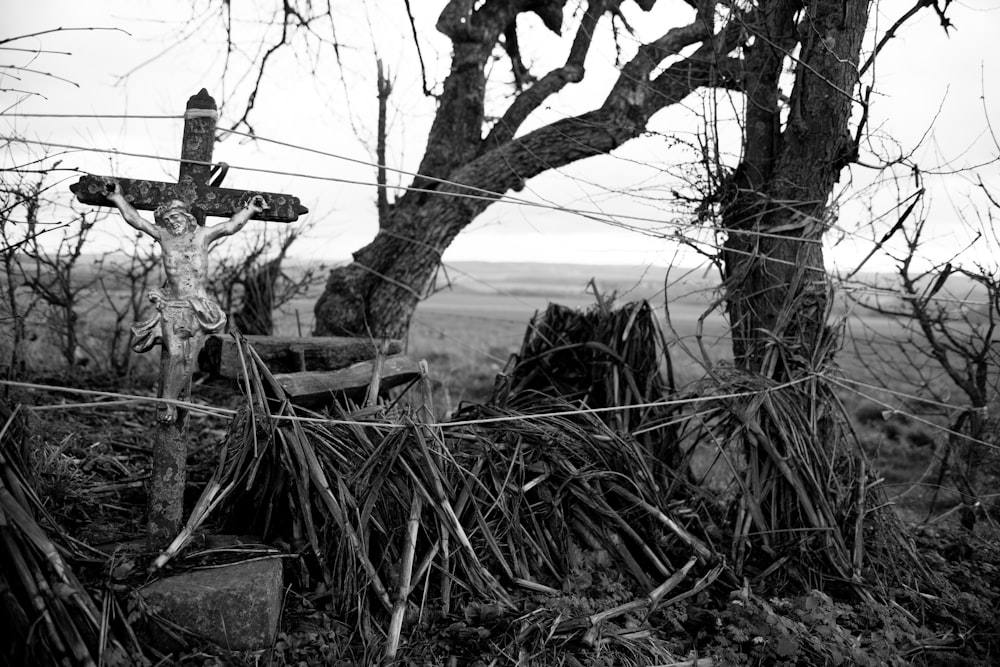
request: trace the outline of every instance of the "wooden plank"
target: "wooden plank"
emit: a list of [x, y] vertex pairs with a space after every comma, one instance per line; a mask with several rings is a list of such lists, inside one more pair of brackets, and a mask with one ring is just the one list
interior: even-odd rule
[[[306, 405], [328, 404], [337, 394], [344, 393], [355, 395], [363, 393], [371, 382], [375, 366], [375, 361], [364, 361], [336, 371], [287, 373], [275, 374], [275, 379], [294, 403]], [[420, 376], [420, 367], [418, 362], [404, 355], [395, 355], [384, 358], [380, 378], [381, 390], [389, 389], [409, 382]]]
[[[374, 359], [380, 342], [367, 339], [348, 337], [307, 337], [250, 335], [245, 337], [273, 373], [289, 373], [305, 371], [330, 371], [344, 368], [359, 362]], [[241, 375], [242, 369], [235, 341], [230, 335], [216, 334], [208, 337], [199, 359], [199, 366], [202, 371], [216, 377], [236, 379]], [[387, 351], [389, 355], [402, 353], [402, 341], [390, 339]]]

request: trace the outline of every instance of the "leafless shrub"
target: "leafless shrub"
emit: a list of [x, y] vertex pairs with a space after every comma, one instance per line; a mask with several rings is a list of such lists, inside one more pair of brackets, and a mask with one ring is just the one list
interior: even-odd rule
[[44, 321], [46, 332], [54, 337], [67, 369], [72, 369], [92, 355], [82, 348], [79, 327], [81, 315], [92, 307], [85, 298], [98, 282], [98, 274], [94, 271], [86, 271], [86, 258], [84, 250], [88, 237], [97, 220], [96, 214], [81, 213], [76, 220], [77, 224], [64, 228], [62, 237], [51, 247], [41, 242], [39, 235], [30, 235], [23, 248], [20, 259], [24, 285], [31, 292], [31, 297], [44, 305]]
[[248, 240], [244, 251], [215, 259], [209, 283], [209, 290], [229, 316], [229, 325], [246, 334], [270, 335], [274, 333], [274, 312], [324, 279], [325, 265], [310, 265], [300, 273], [294, 275], [284, 267], [288, 252], [293, 243], [309, 229], [308, 225], [285, 229], [277, 235], [262, 231]]
[[104, 338], [105, 346], [102, 357], [110, 371], [118, 377], [127, 376], [132, 370], [136, 357], [131, 348], [131, 323], [145, 320], [151, 307], [146, 295], [161, 279], [159, 250], [157, 245], [143, 242], [139, 234], [135, 245], [127, 255], [127, 260], [123, 262], [109, 261], [108, 256], [102, 259], [97, 287], [102, 302], [110, 311], [113, 317], [110, 335]]
[[[960, 264], [958, 258], [921, 267], [919, 261], [927, 256], [924, 239], [925, 219], [920, 219], [910, 228], [902, 224], [898, 231], [903, 241], [903, 251], [896, 256], [897, 269], [894, 281], [861, 280], [846, 291], [855, 303], [876, 319], [864, 318], [863, 331], [852, 339], [856, 354], [868, 363], [871, 379], [887, 389], [902, 386], [916, 387], [917, 396], [900, 398], [898, 407], [926, 424], [932, 420], [944, 425], [933, 469], [924, 474], [924, 480], [935, 475], [937, 488], [950, 479], [964, 499], [963, 522], [971, 527], [975, 521], [974, 509], [997, 476], [996, 438], [998, 430], [996, 421], [989, 418], [989, 408], [997, 405], [1000, 394], [1000, 347], [997, 328], [1000, 323], [1000, 269], [979, 264]], [[928, 444], [925, 433], [919, 443]]]
[[[22, 282], [19, 255], [28, 235], [33, 235], [36, 228], [39, 195], [42, 184], [41, 179], [29, 181], [16, 173], [4, 172], [7, 178], [0, 189], [0, 254], [3, 266], [3, 286], [0, 302], [0, 321], [2, 328], [3, 363], [6, 368], [8, 379], [22, 376], [25, 370], [24, 345], [27, 336], [25, 321], [35, 303], [30, 301], [22, 306], [18, 298], [18, 289]], [[18, 211], [23, 211], [25, 219], [18, 230]]]

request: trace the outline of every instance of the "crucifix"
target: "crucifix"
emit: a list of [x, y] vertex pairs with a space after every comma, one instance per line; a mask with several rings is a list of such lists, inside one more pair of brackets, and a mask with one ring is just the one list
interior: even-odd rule
[[[161, 247], [166, 278], [164, 288], [151, 290], [149, 297], [156, 307], [156, 315], [133, 326], [133, 350], [144, 353], [159, 343], [161, 349], [158, 397], [165, 400], [158, 406], [148, 504], [149, 513], [148, 536], [151, 546], [161, 546], [178, 532], [182, 523], [187, 447], [183, 436], [188, 411], [176, 401], [188, 401], [194, 364], [207, 335], [223, 330], [227, 317], [207, 293], [208, 251], [211, 244], [242, 229], [251, 219], [290, 223], [309, 211], [295, 197], [283, 194], [251, 192], [218, 187], [227, 170], [224, 164], [213, 182], [212, 156], [218, 111], [214, 99], [203, 89], [187, 101], [178, 183], [172, 183], [86, 175], [70, 187], [81, 203], [117, 207], [127, 224], [153, 237]], [[207, 216], [228, 217], [226, 222], [209, 227], [204, 224]], [[137, 210], [154, 210], [154, 223], [142, 217]]]

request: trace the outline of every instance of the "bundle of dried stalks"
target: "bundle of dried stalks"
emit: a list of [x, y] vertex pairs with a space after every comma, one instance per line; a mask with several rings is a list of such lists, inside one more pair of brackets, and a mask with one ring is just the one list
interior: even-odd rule
[[[666, 662], [669, 650], [651, 629], [650, 617], [708, 589], [718, 579], [738, 588], [744, 575], [761, 579], [793, 567], [803, 574], [797, 583], [860, 582], [870, 486], [836, 421], [826, 412], [802, 410], [827, 389], [817, 378], [783, 386], [731, 371], [692, 387], [681, 398], [698, 398], [697, 408], [638, 416], [616, 409], [608, 422], [578, 407], [626, 407], [665, 398], [659, 332], [647, 304], [616, 311], [601, 307], [587, 315], [552, 307], [533, 325], [512, 378], [514, 387], [497, 404], [467, 407], [444, 425], [419, 420], [429, 409], [400, 414], [367, 410], [327, 418], [291, 406], [253, 351], [245, 346], [247, 402], [230, 431], [220, 466], [187, 527], [193, 533], [217, 506], [230, 529], [285, 543], [299, 555], [298, 583], [344, 619], [353, 619], [357, 638], [368, 646], [382, 642], [386, 659], [395, 659], [405, 637], [414, 648], [429, 629], [460, 617], [446, 629], [530, 665], [557, 650], [614, 646], [637, 663]], [[685, 439], [711, 443], [722, 457], [741, 451], [743, 462], [729, 461], [736, 494], [714, 497], [657, 458], [627, 431], [644, 430], [661, 440], [664, 419], [680, 426], [680, 439], [667, 444], [682, 452]]]
[[65, 534], [48, 514], [26, 477], [27, 461], [23, 456], [26, 431], [16, 410], [8, 414], [0, 435], [0, 623], [4, 637], [0, 658], [5, 664], [54, 664], [78, 666], [117, 665], [147, 665], [140, 646], [109, 587], [105, 587], [97, 601], [75, 576], [70, 561], [104, 563], [106, 557]]
[[[726, 366], [713, 369], [708, 377], [678, 392], [671, 391], [670, 362], [655, 312], [646, 302], [627, 304], [616, 310], [599, 297], [597, 305], [584, 312], [554, 305], [532, 321], [510, 375], [511, 395], [525, 399], [525, 391], [541, 392], [589, 408], [623, 407], [599, 414], [619, 433], [627, 434], [678, 474], [664, 474], [662, 496], [700, 514], [705, 525], [717, 524], [721, 532], [715, 546], [737, 576], [750, 576], [757, 582], [776, 574], [795, 573], [800, 585], [822, 587], [830, 580], [857, 584], [866, 578], [918, 572], [928, 580], [911, 548], [899, 549], [906, 541], [873, 478], [830, 385], [818, 373], [782, 384]], [[871, 563], [865, 557], [865, 539], [874, 523], [884, 527], [878, 546], [883, 563]], [[819, 350], [816, 359], [832, 358], [831, 350]], [[678, 476], [691, 480], [697, 487], [677, 483]], [[908, 567], [896, 568], [903, 553]], [[710, 498], [713, 512], [701, 503]]]
[[[419, 422], [412, 414], [381, 415], [378, 422], [364, 423], [355, 415], [339, 415], [343, 420], [302, 420], [313, 415], [283, 401], [266, 368], [246, 349], [248, 402], [230, 431], [222, 461], [185, 532], [195, 532], [216, 506], [232, 530], [262, 534], [265, 540], [283, 541], [300, 554], [299, 585], [316, 592], [343, 618], [354, 619], [359, 637], [369, 644], [384, 634], [386, 657], [395, 656], [403, 636], [463, 613], [469, 625], [494, 624], [490, 641], [528, 658], [570, 643], [584, 648], [613, 643], [628, 654], [661, 660], [670, 656], [644, 623], [649, 614], [699, 593], [726, 572], [688, 509], [663, 502], [663, 472], [639, 444], [619, 436], [590, 414], [565, 414], [572, 405], [530, 394], [506, 407], [474, 406], [455, 417], [467, 423], [454, 427]], [[586, 596], [598, 582], [614, 582], [618, 595], [600, 610], [545, 605], [564, 596]], [[181, 537], [161, 563], [183, 546]]]
[[[598, 295], [597, 304], [584, 312], [554, 303], [533, 318], [527, 329], [521, 348], [510, 370], [511, 393], [534, 391], [586, 407], [598, 409], [620, 407], [625, 409], [600, 412], [600, 417], [618, 433], [632, 433], [638, 424], [649, 421], [655, 414], [651, 408], [629, 410], [629, 406], [643, 405], [660, 400], [674, 389], [672, 369], [663, 334], [654, 309], [646, 301], [627, 303], [616, 309]], [[638, 440], [651, 449], [655, 448], [655, 438], [639, 436]]]
[[841, 422], [818, 406], [834, 404], [825, 385], [818, 377], [783, 385], [732, 369], [717, 369], [713, 376], [697, 382], [678, 395], [678, 399], [701, 398], [673, 416], [679, 447], [686, 453], [685, 462], [695, 474], [695, 480], [734, 511], [727, 554], [736, 572], [765, 576], [789, 564], [809, 578], [808, 585], [823, 589], [825, 576], [847, 582], [861, 579], [851, 547], [862, 547], [854, 538], [852, 517], [864, 517], [855, 510], [859, 487], [870, 483], [858, 467], [861, 460]]

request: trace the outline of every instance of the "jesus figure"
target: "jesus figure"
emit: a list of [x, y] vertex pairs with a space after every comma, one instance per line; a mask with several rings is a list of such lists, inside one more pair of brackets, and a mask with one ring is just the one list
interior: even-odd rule
[[[224, 330], [226, 316], [219, 305], [209, 297], [206, 286], [208, 277], [208, 249], [214, 241], [240, 231], [254, 215], [261, 213], [270, 208], [260, 194], [250, 195], [246, 203], [226, 222], [210, 227], [200, 225], [186, 202], [177, 199], [166, 202], [154, 211], [154, 224], [143, 218], [122, 194], [116, 180], [108, 177], [105, 181], [105, 195], [119, 210], [125, 221], [134, 228], [153, 237], [161, 247], [166, 278], [164, 288], [151, 290], [148, 298], [156, 305], [157, 313], [148, 320], [133, 325], [134, 340], [132, 346], [136, 352], [146, 352], [159, 343], [161, 347], [160, 398], [177, 400], [190, 381], [195, 360], [207, 335]], [[177, 419], [176, 405], [161, 402], [157, 417], [160, 422], [173, 422]]]

